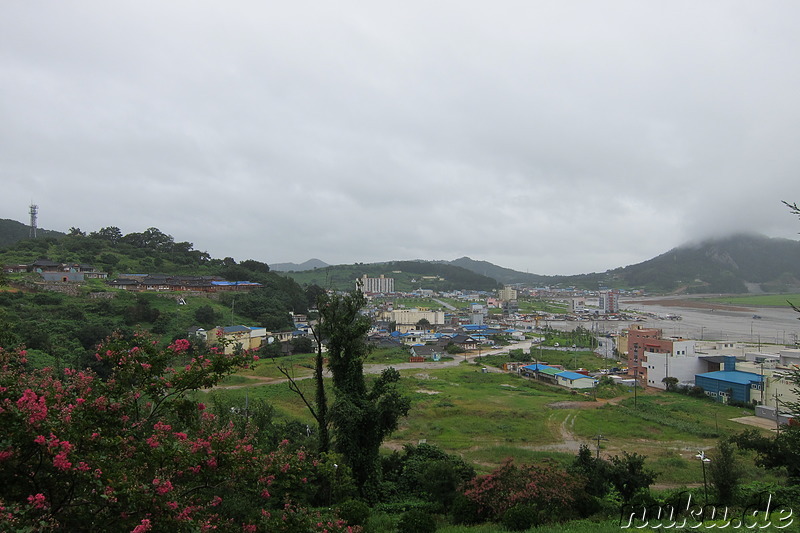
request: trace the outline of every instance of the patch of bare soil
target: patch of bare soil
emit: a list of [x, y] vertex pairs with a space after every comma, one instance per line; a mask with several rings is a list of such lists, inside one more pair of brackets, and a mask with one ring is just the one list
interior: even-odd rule
[[776, 431], [776, 425], [775, 421], [764, 418], [753, 416], [747, 416], [743, 417], [733, 418], [729, 420], [739, 423], [773, 431]]
[[561, 401], [548, 404], [547, 403], [547, 407], [554, 409], [587, 409], [599, 407], [601, 404], [600, 402], [580, 401]]

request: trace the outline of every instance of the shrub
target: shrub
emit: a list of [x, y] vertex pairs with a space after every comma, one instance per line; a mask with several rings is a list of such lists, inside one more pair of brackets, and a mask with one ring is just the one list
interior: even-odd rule
[[315, 502], [317, 487], [334, 479], [338, 457], [325, 454], [316, 457], [301, 449], [291, 449], [285, 440], [275, 449], [257, 438], [256, 416], [247, 423], [232, 417], [226, 422], [189, 396], [199, 388], [212, 386], [229, 373], [253, 359], [245, 355], [227, 355], [215, 350], [191, 355], [189, 341], [180, 338], [164, 349], [146, 335], [138, 334], [129, 339], [114, 335], [95, 355], [110, 368], [110, 379], [101, 381], [95, 373], [66, 368], [61, 372], [28, 369], [25, 351], [10, 352], [0, 349], [0, 476], [0, 531], [147, 531], [155, 523], [164, 531], [195, 531], [226, 528], [234, 522], [247, 531], [344, 531], [344, 521], [306, 509]]
[[542, 511], [537, 506], [529, 504], [521, 504], [508, 509], [503, 515], [501, 521], [502, 525], [507, 529], [511, 531], [524, 531], [534, 526], [542, 524]]
[[398, 533], [433, 533], [437, 530], [435, 520], [432, 515], [424, 511], [417, 509], [412, 509], [403, 515], [398, 524]]
[[355, 525], [364, 526], [369, 519], [371, 511], [369, 507], [365, 502], [358, 500], [348, 500], [338, 506], [338, 516], [350, 525]]
[[553, 515], [563, 516], [571, 511], [576, 498], [583, 492], [583, 480], [569, 474], [564, 470], [548, 466], [532, 465], [515, 466], [509, 459], [503, 466], [488, 475], [474, 478], [466, 486], [465, 496], [478, 505], [479, 516], [486, 520], [496, 520], [502, 517], [507, 510], [517, 505], [524, 504], [535, 505], [547, 510]]
[[451, 515], [453, 523], [457, 524], [472, 525], [482, 522], [485, 518], [481, 515], [479, 505], [474, 501], [462, 494], [458, 494], [455, 498], [451, 506]]

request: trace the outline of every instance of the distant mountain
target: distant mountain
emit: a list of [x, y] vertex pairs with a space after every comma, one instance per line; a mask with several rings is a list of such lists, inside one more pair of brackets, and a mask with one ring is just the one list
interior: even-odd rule
[[[30, 238], [30, 227], [17, 221], [8, 219], [0, 219], [0, 246], [8, 246], [22, 240]], [[65, 233], [37, 228], [37, 238], [45, 238], [49, 237], [60, 238], [65, 236]]]
[[317, 285], [324, 288], [331, 288], [339, 290], [349, 290], [354, 288], [356, 280], [364, 275], [375, 277], [382, 275], [394, 278], [396, 291], [406, 292], [418, 289], [426, 289], [446, 291], [460, 289], [491, 291], [501, 288], [501, 284], [494, 279], [458, 266], [448, 264], [444, 262], [420, 261], [394, 261], [390, 262], [328, 266], [312, 270], [284, 272], [280, 275], [290, 277], [302, 286]]
[[711, 292], [718, 293], [773, 292], [790, 292], [800, 287], [800, 242], [788, 239], [770, 238], [760, 235], [740, 234], [731, 237], [707, 240], [678, 247], [647, 261], [607, 272], [612, 278], [623, 280], [629, 286], [644, 286], [663, 291], [683, 291], [693, 293]]
[[570, 276], [544, 276], [519, 272], [482, 261], [475, 261], [466, 257], [449, 262], [477, 273], [489, 276], [504, 284], [523, 284], [572, 286], [589, 289], [604, 287], [623, 288], [643, 288], [653, 291], [699, 293], [792, 292], [800, 289], [800, 242], [788, 239], [770, 238], [760, 235], [741, 234], [730, 237], [711, 239], [696, 243], [686, 244], [644, 262], [599, 273]]
[[503, 284], [514, 284], [518, 283], [531, 284], [535, 285], [552, 283], [559, 276], [549, 276], [524, 273], [496, 265], [486, 261], [480, 261], [474, 260], [468, 257], [463, 257], [446, 263], [464, 268], [479, 274], [490, 277]]
[[272, 271], [283, 272], [290, 272], [288, 271], [300, 272], [330, 266], [326, 263], [316, 258], [312, 258], [300, 264], [292, 263], [276, 263], [268, 265]]

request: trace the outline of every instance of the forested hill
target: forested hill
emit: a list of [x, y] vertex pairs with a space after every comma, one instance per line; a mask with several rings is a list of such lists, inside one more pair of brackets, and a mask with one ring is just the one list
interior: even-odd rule
[[[155, 293], [135, 293], [112, 289], [102, 280], [91, 280], [79, 288], [77, 296], [41, 291], [36, 283], [42, 279], [35, 273], [2, 274], [0, 278], [0, 346], [7, 348], [25, 345], [33, 355], [40, 354], [59, 358], [64, 363], [80, 361], [92, 365], [94, 345], [115, 331], [131, 332], [139, 328], [152, 331], [166, 339], [185, 338], [190, 328], [238, 325], [261, 326], [273, 331], [291, 331], [294, 325], [289, 312], [305, 314], [316, 293], [305, 290], [292, 280], [271, 272], [267, 264], [250, 259], [238, 262], [232, 258], [214, 259], [205, 252], [195, 250], [190, 242], [178, 242], [156, 228], [124, 235], [114, 226], [86, 234], [77, 230], [59, 239], [48, 237], [21, 240], [0, 248], [0, 265], [28, 265], [41, 258], [60, 263], [89, 264], [114, 276], [119, 273], [159, 274], [193, 276], [218, 276], [229, 281], [248, 281], [260, 283], [262, 287], [242, 293], [221, 293], [210, 297]], [[92, 293], [99, 293], [107, 297], [91, 297]]]
[[464, 257], [449, 263], [489, 276], [505, 284], [521, 283], [531, 285], [556, 285], [595, 289], [602, 287], [631, 288], [644, 288], [652, 291], [665, 292], [682, 291], [692, 293], [742, 293], [750, 291], [781, 292], [791, 292], [800, 287], [800, 242], [793, 240], [767, 237], [758, 235], [741, 234], [725, 238], [711, 239], [696, 243], [683, 245], [644, 262], [599, 273], [594, 273], [572, 276], [544, 276], [520, 272], [500, 267], [484, 261], [477, 261]]
[[[7, 246], [19, 241], [30, 238], [30, 227], [14, 220], [6, 219], [0, 219], [0, 247]], [[41, 229], [37, 229], [37, 237], [44, 238], [50, 237], [55, 238], [60, 238], [66, 235], [57, 231]]]
[[446, 290], [478, 290], [491, 291], [501, 287], [497, 280], [461, 267], [440, 262], [414, 261], [394, 261], [394, 262], [329, 266], [300, 272], [285, 272], [284, 275], [293, 279], [303, 286], [314, 285], [348, 291], [354, 287], [355, 280], [365, 275], [372, 277], [383, 275], [394, 278], [396, 290], [405, 292], [417, 289]]
[[791, 292], [800, 286], [800, 241], [742, 234], [723, 239], [714, 239], [678, 247], [647, 261], [609, 272], [614, 278], [622, 280], [629, 286], [647, 286], [665, 291], [684, 290], [688, 292], [741, 293], [750, 291], [781, 292]]

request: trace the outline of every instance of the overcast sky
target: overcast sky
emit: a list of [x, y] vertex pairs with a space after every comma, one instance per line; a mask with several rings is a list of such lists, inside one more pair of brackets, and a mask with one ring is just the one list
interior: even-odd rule
[[536, 274], [583, 274], [639, 263], [693, 239], [745, 231], [797, 239], [800, 223], [780, 201], [800, 201], [800, 3], [795, 1], [418, 1], [375, 2], [147, 1], [66, 1], [6, 0], [0, 3], [0, 217], [27, 223], [30, 202], [39, 205], [39, 227], [64, 231], [73, 225], [87, 231], [117, 225], [125, 234], [155, 227], [216, 257], [298, 263], [314, 257], [332, 264], [409, 259], [454, 259], [465, 256]]

